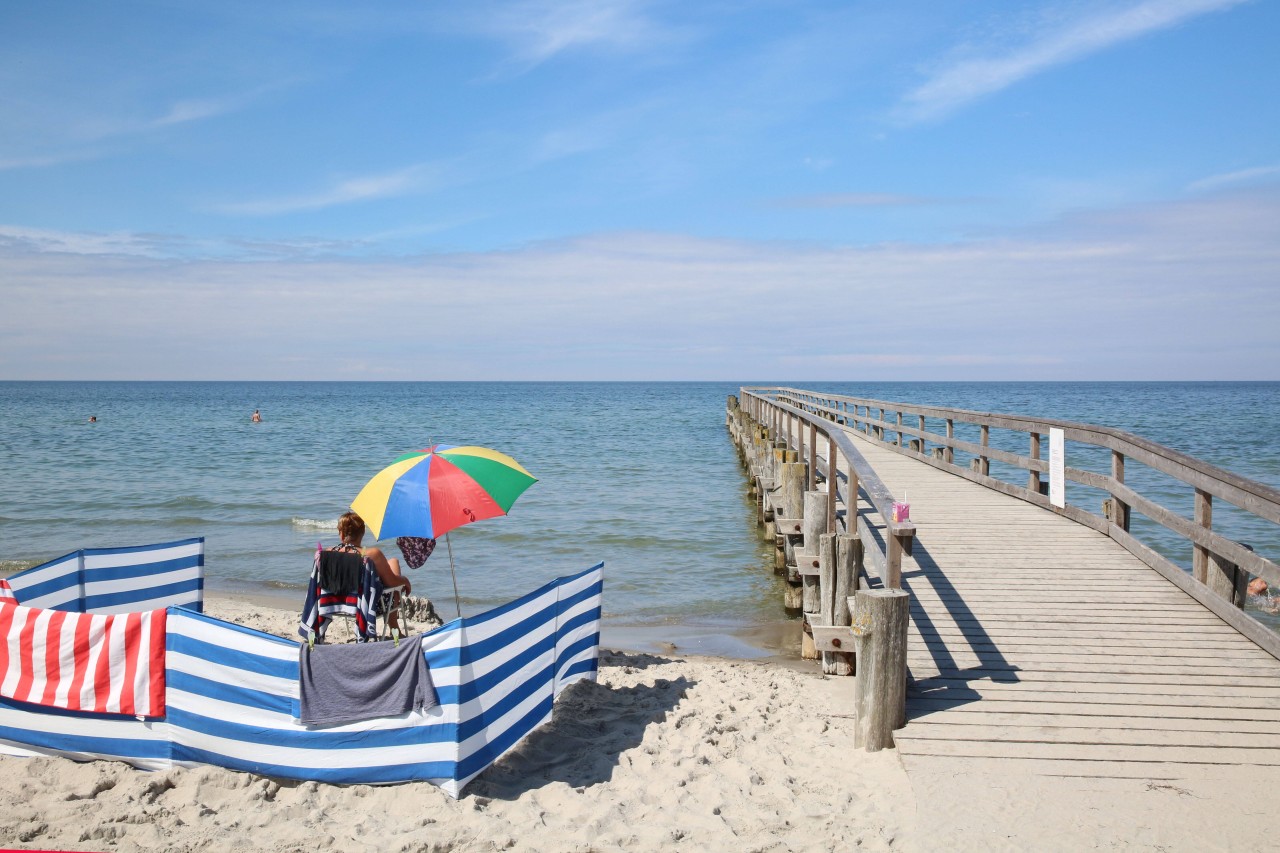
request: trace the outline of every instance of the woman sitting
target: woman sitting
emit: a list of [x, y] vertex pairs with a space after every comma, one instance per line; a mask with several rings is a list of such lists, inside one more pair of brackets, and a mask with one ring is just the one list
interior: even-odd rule
[[[341, 543], [330, 550], [340, 550], [358, 554], [370, 560], [382, 583], [385, 590], [398, 589], [405, 597], [411, 594], [411, 581], [401, 573], [399, 559], [389, 558], [378, 547], [364, 548], [362, 544], [366, 528], [362, 518], [354, 512], [349, 511], [339, 518], [338, 531]], [[388, 617], [388, 626], [393, 630], [399, 631], [398, 614], [392, 610]]]

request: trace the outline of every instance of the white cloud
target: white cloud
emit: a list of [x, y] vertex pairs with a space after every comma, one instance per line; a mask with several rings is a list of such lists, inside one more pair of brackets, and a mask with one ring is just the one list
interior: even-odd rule
[[1147, 0], [1138, 4], [1118, 9], [1110, 7], [1093, 15], [1036, 34], [1029, 42], [983, 57], [961, 59], [945, 66], [903, 99], [898, 108], [898, 117], [908, 122], [926, 121], [943, 117], [978, 99], [1002, 90], [1038, 73], [1159, 30], [1166, 29], [1207, 13], [1225, 10], [1248, 0]]
[[[230, 261], [138, 257], [117, 252], [125, 238], [103, 239], [100, 254], [86, 257], [95, 239], [48, 238], [41, 251], [0, 238], [0, 378], [736, 379], [753, 376], [847, 379], [1214, 379], [1278, 379], [1280, 306], [1273, 289], [1280, 274], [1280, 189], [1078, 215], [1047, 230], [950, 245], [831, 246], [715, 240], [656, 233], [602, 234], [498, 252], [454, 253], [403, 258]], [[316, 329], [329, 329], [340, 306], [344, 324], [363, 331], [356, 348], [317, 346]]]

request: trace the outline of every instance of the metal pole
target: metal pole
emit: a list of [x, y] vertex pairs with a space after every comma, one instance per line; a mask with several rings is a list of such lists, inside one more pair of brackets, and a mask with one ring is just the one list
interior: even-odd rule
[[456, 578], [456, 573], [454, 565], [454, 558], [448, 533], [446, 531], [445, 537], [449, 555], [450, 567], [455, 595], [455, 603], [457, 610], [458, 618], [462, 617], [460, 606], [460, 600]]

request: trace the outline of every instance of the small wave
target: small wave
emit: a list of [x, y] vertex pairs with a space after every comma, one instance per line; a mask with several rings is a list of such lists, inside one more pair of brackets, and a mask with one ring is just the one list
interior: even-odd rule
[[40, 565], [48, 560], [7, 560], [0, 560], [0, 576], [6, 576]]
[[290, 519], [293, 527], [301, 529], [330, 530], [337, 530], [338, 519], [326, 520], [309, 519], [294, 517]]

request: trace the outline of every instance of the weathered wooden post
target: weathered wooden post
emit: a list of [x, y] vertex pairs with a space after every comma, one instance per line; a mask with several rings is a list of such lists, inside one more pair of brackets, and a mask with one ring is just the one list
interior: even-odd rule
[[782, 516], [778, 523], [777, 532], [781, 539], [782, 547], [776, 556], [775, 566], [779, 573], [785, 572], [787, 566], [794, 562], [795, 545], [802, 535], [802, 529], [795, 529], [803, 515], [803, 500], [806, 475], [805, 464], [797, 462], [783, 463], [781, 474], [781, 485], [780, 492]]
[[945, 453], [945, 461], [950, 464], [954, 464], [954, 448], [952, 444], [954, 437], [954, 418], [946, 418], [946, 435], [948, 442]]
[[[1194, 522], [1206, 530], [1212, 530], [1212, 495], [1196, 487], [1194, 503]], [[1202, 583], [1208, 583], [1208, 564], [1209, 552], [1205, 547], [1193, 543], [1193, 555], [1192, 563], [1193, 577]]]
[[834, 437], [828, 434], [827, 471], [827, 487], [826, 532], [834, 534], [836, 526], [836, 508], [838, 488], [838, 451]]
[[[984, 424], [980, 426], [980, 444], [984, 449], [989, 447], [990, 433], [990, 429], [989, 425]], [[988, 476], [990, 472], [989, 463], [989, 459], [984, 453], [978, 457], [980, 461], [978, 471], [981, 475]]]
[[909, 596], [905, 591], [897, 589], [858, 590], [855, 597], [853, 628], [858, 637], [855, 707], [856, 715], [855, 746], [874, 752], [893, 745], [892, 731], [905, 725], [907, 627], [909, 614]]
[[[1130, 507], [1113, 492], [1110, 497], [1110, 520], [1122, 529], [1127, 532], [1130, 526]], [[1123, 485], [1124, 481], [1125, 457], [1120, 452], [1113, 450], [1111, 454], [1111, 461], [1112, 479], [1117, 483]]]
[[[851, 545], [858, 540], [846, 535], [825, 534], [821, 538], [820, 568], [822, 573], [820, 583], [820, 620], [826, 626], [848, 626], [852, 622], [847, 601], [853, 590], [851, 582], [854, 577], [855, 554]], [[822, 651], [823, 673], [833, 675], [852, 675], [854, 671], [853, 648], [848, 651]]]
[[[1037, 430], [1030, 433], [1029, 457], [1033, 460], [1039, 460], [1041, 457], [1041, 435]], [[1041, 481], [1039, 472], [1032, 467], [1028, 472], [1028, 490], [1035, 494], [1040, 494], [1040, 485]]]
[[807, 488], [812, 491], [816, 486], [817, 452], [817, 428], [815, 424], [810, 424], [808, 450], [808, 457], [809, 471]]
[[901, 584], [901, 565], [903, 552], [902, 541], [893, 528], [891, 521], [886, 527], [885, 543], [886, 547], [885, 562], [885, 575], [883, 581], [886, 588], [899, 588]]
[[[820, 609], [820, 598], [819, 587], [821, 575], [820, 549], [820, 536], [825, 533], [826, 509], [826, 494], [819, 491], [807, 491], [804, 495], [803, 550], [796, 553], [796, 563], [801, 595], [800, 606], [803, 613], [818, 613]], [[813, 660], [819, 657], [811, 634], [805, 631], [802, 635], [801, 658]]]
[[[1217, 595], [1239, 607], [1243, 608], [1247, 598], [1248, 572], [1241, 570], [1236, 563], [1199, 545], [1193, 545], [1193, 576], [1205, 584]], [[1196, 488], [1195, 511], [1195, 521], [1207, 530], [1212, 530], [1212, 495]], [[1241, 543], [1247, 550], [1254, 550], [1251, 546]]]

